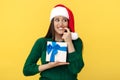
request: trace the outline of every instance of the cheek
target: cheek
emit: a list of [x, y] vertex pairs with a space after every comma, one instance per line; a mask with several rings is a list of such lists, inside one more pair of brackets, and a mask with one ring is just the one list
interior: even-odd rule
[[64, 26], [67, 27], [68, 27], [68, 23], [65, 23]]
[[54, 21], [54, 27], [58, 26], [57, 25], [56, 21], [55, 23]]
[[55, 29], [56, 25], [54, 22], [54, 27]]
[[54, 23], [54, 29], [56, 32], [57, 26], [57, 24]]

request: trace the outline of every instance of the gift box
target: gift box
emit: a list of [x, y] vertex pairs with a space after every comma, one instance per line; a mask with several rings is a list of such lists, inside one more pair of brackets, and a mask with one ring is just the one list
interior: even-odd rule
[[59, 61], [60, 62], [66, 62], [67, 52], [67, 43], [65, 42], [57, 42], [47, 41], [47, 45], [46, 54], [46, 61], [51, 62]]

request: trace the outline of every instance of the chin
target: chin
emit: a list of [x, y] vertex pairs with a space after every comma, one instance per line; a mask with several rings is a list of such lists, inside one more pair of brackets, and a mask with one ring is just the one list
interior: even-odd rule
[[57, 34], [62, 35], [63, 35], [64, 32], [62, 31], [63, 32], [59, 31], [61, 32], [57, 32]]
[[65, 32], [62, 31], [62, 32], [57, 33], [62, 35], [64, 33]]

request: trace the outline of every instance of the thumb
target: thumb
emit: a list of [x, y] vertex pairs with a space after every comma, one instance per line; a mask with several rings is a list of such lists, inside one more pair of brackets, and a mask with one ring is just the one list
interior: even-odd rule
[[62, 37], [63, 41], [64, 39], [64, 34]]

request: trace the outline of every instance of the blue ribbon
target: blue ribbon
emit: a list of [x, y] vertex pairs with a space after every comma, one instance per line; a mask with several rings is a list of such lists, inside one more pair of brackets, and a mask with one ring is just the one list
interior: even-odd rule
[[57, 44], [55, 43], [57, 42], [52, 42], [52, 46], [51, 44], [47, 45], [47, 48], [48, 54], [52, 51], [50, 58], [50, 62], [54, 62], [55, 60], [54, 61], [55, 57], [55, 56], [58, 52], [58, 50], [65, 51], [68, 49], [66, 47], [62, 47]]

